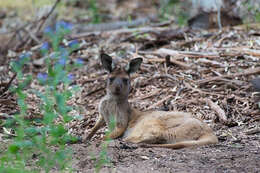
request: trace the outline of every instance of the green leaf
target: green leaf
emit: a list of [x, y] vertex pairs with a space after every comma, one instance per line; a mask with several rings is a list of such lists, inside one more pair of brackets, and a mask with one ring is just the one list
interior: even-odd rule
[[43, 119], [43, 123], [46, 124], [51, 124], [57, 116], [57, 115], [51, 112], [52, 113], [46, 112], [44, 115]]
[[12, 154], [16, 154], [19, 150], [20, 149], [18, 145], [16, 144], [11, 144], [11, 146], [10, 144], [8, 148], [9, 152], [11, 152]]
[[60, 137], [64, 135], [67, 131], [64, 127], [64, 126], [60, 124], [56, 126], [51, 129], [50, 132], [53, 137]]

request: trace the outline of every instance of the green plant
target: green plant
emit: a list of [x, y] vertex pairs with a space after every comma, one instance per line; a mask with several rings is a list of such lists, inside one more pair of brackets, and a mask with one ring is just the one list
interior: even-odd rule
[[89, 8], [88, 8], [90, 11], [92, 20], [91, 21], [91, 22], [97, 24], [95, 23], [99, 23], [101, 22], [101, 18], [99, 12], [99, 10], [96, 0], [88, 0], [89, 2]]
[[[0, 156], [0, 172], [39, 172], [43, 170], [46, 172], [50, 172], [54, 168], [60, 170], [66, 170], [71, 171], [69, 163], [71, 159], [71, 150], [65, 145], [69, 141], [73, 141], [77, 140], [76, 138], [71, 136], [65, 126], [69, 122], [73, 119], [69, 114], [73, 107], [68, 106], [67, 102], [78, 89], [77, 86], [69, 87], [74, 77], [74, 76], [69, 73], [74, 67], [82, 65], [82, 61], [79, 59], [73, 66], [67, 63], [68, 57], [70, 52], [76, 49], [78, 45], [77, 41], [73, 41], [69, 44], [69, 48], [60, 47], [61, 42], [66, 34], [70, 33], [72, 25], [65, 22], [61, 21], [56, 24], [54, 29], [49, 27], [45, 29], [45, 34], [50, 41], [54, 52], [53, 56], [49, 56], [46, 60], [47, 71], [44, 73], [40, 73], [36, 76], [39, 82], [46, 89], [42, 92], [32, 90], [41, 100], [39, 107], [44, 118], [35, 120], [40, 125], [36, 126], [34, 121], [26, 119], [27, 113], [27, 102], [26, 104], [27, 93], [25, 90], [29, 88], [30, 81], [35, 80], [31, 74], [23, 74], [23, 67], [30, 59], [30, 54], [23, 54], [18, 60], [11, 63], [11, 68], [17, 75], [18, 81], [19, 83], [17, 87], [12, 88], [12, 90], [17, 96], [18, 104], [20, 109], [19, 113], [15, 115], [13, 119], [8, 120], [5, 124], [6, 128], [12, 128], [15, 132], [16, 137], [13, 138], [8, 146], [6, 151]], [[49, 45], [47, 42], [42, 45], [41, 52], [43, 55], [47, 56], [49, 51]]]
[[97, 159], [97, 163], [95, 167], [95, 172], [98, 173], [99, 173], [102, 167], [106, 165], [110, 165], [111, 162], [108, 156], [107, 152], [109, 143], [111, 142], [111, 139], [107, 137], [112, 132], [115, 127], [116, 123], [115, 124], [115, 119], [113, 117], [115, 116], [111, 116], [110, 122], [109, 125], [108, 130], [105, 135], [106, 137], [106, 138], [104, 142], [101, 145], [101, 152], [99, 153], [99, 157]]
[[182, 26], [183, 24], [184, 26], [187, 22], [188, 17], [186, 13], [182, 10], [180, 1], [178, 0], [160, 0], [159, 16], [161, 19], [162, 20], [168, 20], [172, 18], [173, 16], [177, 16], [176, 18], [177, 23]]
[[246, 22], [253, 20], [253, 22], [260, 22], [260, 15], [259, 4], [255, 3], [257, 2], [246, 1], [243, 3], [243, 7], [247, 8], [248, 13], [247, 14], [248, 16], [244, 19], [245, 21]]

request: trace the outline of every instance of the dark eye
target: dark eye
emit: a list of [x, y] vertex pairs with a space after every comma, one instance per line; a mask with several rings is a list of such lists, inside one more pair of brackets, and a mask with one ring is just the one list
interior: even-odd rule
[[128, 84], [129, 79], [127, 78], [123, 78], [123, 80], [122, 78], [123, 82], [125, 85]]
[[113, 82], [115, 78], [114, 77], [110, 77], [109, 80], [110, 84], [111, 83]]

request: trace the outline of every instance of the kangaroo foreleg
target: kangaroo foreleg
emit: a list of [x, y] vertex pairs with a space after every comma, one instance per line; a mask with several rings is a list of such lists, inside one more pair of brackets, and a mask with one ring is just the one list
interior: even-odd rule
[[90, 140], [93, 136], [101, 127], [105, 125], [105, 122], [103, 116], [99, 115], [99, 117], [95, 125], [91, 130], [91, 131], [87, 136], [87, 134], [86, 130], [83, 137], [83, 141]]
[[112, 139], [115, 139], [121, 136], [122, 136], [126, 129], [126, 127], [115, 127], [115, 129], [110, 133], [108, 137]]

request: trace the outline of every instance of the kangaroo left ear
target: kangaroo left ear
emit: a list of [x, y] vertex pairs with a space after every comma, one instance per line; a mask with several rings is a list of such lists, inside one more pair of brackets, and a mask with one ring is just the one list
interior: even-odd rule
[[104, 69], [108, 71], [110, 74], [113, 70], [113, 62], [112, 57], [111, 57], [108, 55], [104, 53], [101, 53], [100, 55], [101, 63]]
[[125, 68], [126, 72], [129, 74], [136, 72], [139, 68], [143, 60], [141, 59], [143, 58], [134, 58], [136, 59], [132, 59]]

